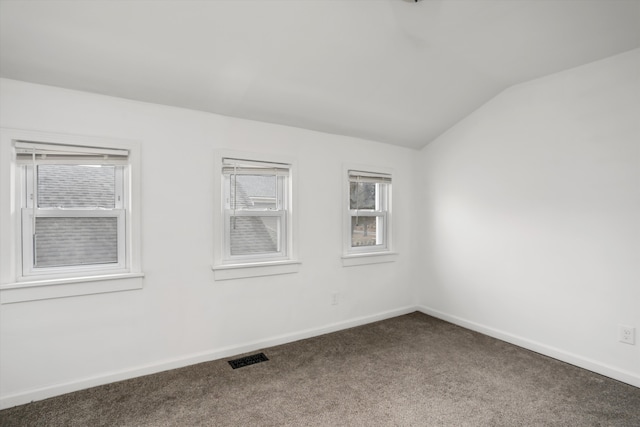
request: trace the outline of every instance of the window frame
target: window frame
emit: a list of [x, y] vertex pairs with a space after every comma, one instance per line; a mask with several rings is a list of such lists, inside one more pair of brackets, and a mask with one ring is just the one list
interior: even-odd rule
[[[389, 168], [355, 164], [343, 164], [343, 253], [342, 258], [343, 266], [350, 266], [395, 261], [397, 255], [394, 251], [393, 242], [392, 188], [393, 180], [393, 170]], [[376, 207], [372, 209], [351, 209], [351, 176], [360, 175], [370, 177], [383, 177], [390, 181], [386, 183], [377, 183], [386, 187], [384, 192], [376, 191]], [[381, 231], [379, 223], [376, 227], [376, 232], [381, 232], [383, 245], [361, 246], [352, 246], [352, 218], [357, 217], [375, 217], [383, 223]]]
[[[224, 280], [292, 273], [298, 272], [300, 263], [297, 257], [297, 219], [295, 215], [297, 202], [296, 185], [297, 173], [296, 162], [293, 158], [286, 156], [225, 150], [215, 152], [214, 159], [215, 164], [214, 173], [214, 203], [218, 206], [214, 210], [214, 250], [212, 268], [214, 272], [214, 280]], [[230, 250], [230, 221], [233, 216], [232, 209], [227, 209], [227, 197], [226, 180], [224, 176], [225, 159], [231, 159], [239, 162], [278, 165], [288, 169], [288, 175], [283, 184], [277, 185], [284, 190], [280, 202], [279, 209], [248, 209], [244, 210], [236, 209], [235, 216], [239, 217], [264, 216], [273, 216], [281, 218], [281, 235], [279, 241], [280, 249], [278, 253], [231, 255]]]
[[[290, 191], [289, 182], [290, 178], [288, 172], [285, 176], [275, 173], [271, 174], [258, 172], [245, 174], [249, 176], [273, 176], [276, 180], [276, 189], [275, 208], [257, 208], [253, 209], [244, 207], [239, 208], [231, 206], [232, 194], [235, 181], [240, 174], [229, 173], [229, 180], [227, 184], [227, 174], [223, 173], [224, 220], [224, 251], [223, 264], [230, 264], [247, 263], [265, 261], [279, 261], [287, 259], [288, 245], [288, 232], [287, 227], [289, 208]], [[276, 243], [277, 249], [276, 253], [259, 253], [235, 255], [231, 253], [231, 234], [233, 219], [243, 217], [274, 217], [279, 218]], [[270, 165], [289, 170], [290, 165], [279, 163], [250, 161], [266, 167]], [[244, 159], [223, 158], [223, 166], [225, 161], [248, 162]]]
[[[0, 128], [0, 162], [2, 169], [0, 176], [0, 197], [3, 202], [0, 211], [0, 227], [3, 237], [0, 247], [0, 265], [2, 272], [0, 276], [0, 304], [129, 290], [142, 288], [141, 245], [140, 223], [140, 142], [129, 140], [43, 132], [6, 128]], [[48, 208], [36, 208], [37, 216], [51, 217], [56, 216], [115, 216], [123, 227], [119, 227], [118, 250], [118, 264], [96, 264], [87, 266], [32, 268], [33, 254], [24, 254], [30, 245], [25, 239], [32, 225], [27, 223], [24, 234], [22, 230], [24, 219], [32, 219], [34, 208], [27, 203], [27, 183], [28, 179], [27, 166], [18, 162], [15, 146], [17, 142], [28, 142], [66, 146], [81, 146], [90, 149], [128, 150], [127, 164], [122, 167], [121, 179], [122, 183], [121, 206], [114, 206], [114, 210], [72, 209]], [[75, 164], [79, 163], [59, 161], [60, 164]], [[26, 259], [27, 269], [22, 269]]]
[[[32, 165], [21, 165], [23, 175], [21, 179], [24, 184], [21, 193], [22, 198], [21, 205], [22, 219], [21, 223], [22, 233], [22, 279], [27, 280], [39, 277], [72, 277], [84, 275], [92, 272], [107, 273], [127, 273], [126, 240], [126, 214], [128, 207], [128, 188], [125, 184], [128, 180], [127, 167], [120, 165], [115, 166], [115, 203], [113, 209], [70, 208], [41, 208], [34, 205], [36, 194], [32, 195], [32, 190], [36, 184], [33, 180], [34, 174]], [[34, 262], [35, 250], [33, 246], [33, 214], [38, 218], [66, 217], [75, 218], [101, 217], [99, 218], [113, 217], [117, 218], [117, 263], [80, 265], [49, 267], [36, 267]], [[69, 165], [69, 163], [54, 163]]]

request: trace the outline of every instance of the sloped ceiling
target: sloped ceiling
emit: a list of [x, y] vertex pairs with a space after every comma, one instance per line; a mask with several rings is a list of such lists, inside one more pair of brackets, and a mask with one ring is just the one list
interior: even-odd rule
[[426, 0], [416, 3], [405, 0], [276, 0], [122, 1], [0, 0], [0, 73], [2, 77], [205, 111], [374, 140], [419, 149], [508, 86], [614, 55], [640, 46], [640, 0]]

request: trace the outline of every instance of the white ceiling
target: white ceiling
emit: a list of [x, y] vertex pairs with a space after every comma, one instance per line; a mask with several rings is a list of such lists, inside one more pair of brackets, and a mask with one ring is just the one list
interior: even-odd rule
[[0, 0], [0, 76], [8, 78], [193, 109], [369, 139], [414, 148], [422, 147], [508, 86], [640, 47], [640, 0], [426, 0], [416, 3], [405, 0], [143, 0], [95, 0], [91, 1], [33, 0]]

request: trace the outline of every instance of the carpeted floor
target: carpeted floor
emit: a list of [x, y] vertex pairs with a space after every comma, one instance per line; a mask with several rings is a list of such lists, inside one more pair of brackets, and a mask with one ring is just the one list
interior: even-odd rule
[[306, 340], [262, 350], [270, 360], [233, 370], [225, 360], [210, 362], [85, 390], [1, 411], [0, 423], [3, 427], [16, 426], [621, 426], [640, 426], [640, 389], [456, 326], [420, 313], [403, 316]]

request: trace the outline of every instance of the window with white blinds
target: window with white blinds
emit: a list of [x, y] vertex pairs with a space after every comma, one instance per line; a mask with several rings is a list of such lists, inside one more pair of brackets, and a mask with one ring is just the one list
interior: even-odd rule
[[21, 193], [22, 277], [49, 275], [53, 277], [82, 275], [92, 271], [109, 272], [121, 272], [126, 270], [128, 192], [128, 150], [35, 142], [31, 141], [15, 141], [16, 166], [20, 169]]
[[224, 250], [223, 263], [246, 263], [287, 259], [289, 254], [288, 241], [290, 230], [290, 164], [262, 162], [233, 158], [222, 158], [222, 169], [224, 220]]
[[347, 171], [348, 191], [348, 197], [345, 223], [345, 254], [363, 254], [390, 251], [390, 237], [391, 233], [390, 216], [391, 192], [392, 177], [390, 174], [350, 169]]

